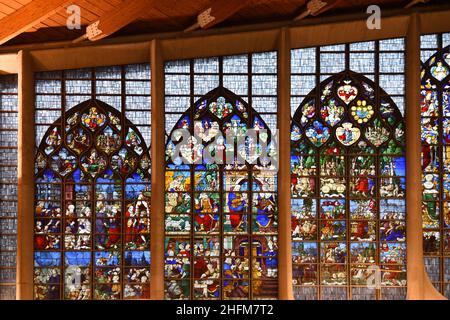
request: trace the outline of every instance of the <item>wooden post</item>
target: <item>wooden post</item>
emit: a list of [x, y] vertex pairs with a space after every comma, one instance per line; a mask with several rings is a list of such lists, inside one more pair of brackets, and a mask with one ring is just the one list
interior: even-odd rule
[[151, 299], [156, 300], [160, 300], [164, 299], [164, 213], [165, 165], [164, 163], [165, 145], [164, 100], [164, 69], [162, 56], [158, 39], [151, 42], [151, 53], [152, 93], [152, 108], [151, 112], [152, 132], [152, 143], [151, 147], [152, 163], [152, 193], [151, 202], [152, 206], [151, 217], [151, 254], [152, 258], [151, 267]]
[[20, 51], [18, 54], [18, 214], [17, 247], [17, 266], [16, 289], [16, 298], [22, 300], [33, 299], [33, 259], [34, 193], [34, 148], [35, 144], [34, 129], [34, 86], [32, 64], [32, 60], [28, 51]]
[[292, 275], [292, 252], [291, 229], [291, 207], [290, 184], [290, 123], [291, 119], [290, 104], [290, 41], [289, 30], [283, 28], [280, 33], [278, 41], [278, 109], [279, 149], [278, 195], [279, 221], [278, 237], [279, 255], [278, 270], [279, 288], [279, 298], [285, 300], [293, 300]]
[[406, 191], [407, 211], [407, 280], [408, 284], [407, 295], [407, 299], [413, 300], [432, 299], [440, 299], [444, 298], [432, 285], [425, 271], [423, 252], [422, 221], [422, 194], [421, 187], [422, 183], [421, 156], [421, 116], [419, 91], [420, 85], [420, 21], [417, 13], [413, 13], [410, 17], [406, 42], [407, 59], [406, 68], [406, 74], [407, 84], [406, 88], [407, 101], [405, 113], [406, 123], [406, 159], [407, 181]]

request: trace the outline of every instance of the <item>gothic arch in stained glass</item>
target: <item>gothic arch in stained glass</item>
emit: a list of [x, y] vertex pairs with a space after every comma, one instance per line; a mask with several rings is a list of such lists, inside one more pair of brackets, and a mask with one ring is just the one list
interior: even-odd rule
[[422, 176], [423, 182], [422, 186], [423, 196], [422, 214], [423, 220], [423, 239], [425, 262], [430, 279], [438, 290], [446, 296], [450, 298], [450, 280], [449, 276], [450, 264], [450, 128], [450, 46], [443, 47], [442, 35], [434, 36], [438, 39], [439, 47], [431, 57], [422, 63], [421, 78], [421, 99], [422, 129], [421, 133], [422, 149]]
[[[267, 154], [273, 156], [274, 151], [271, 142], [271, 133], [263, 119], [243, 100], [224, 87], [218, 87], [202, 97], [180, 117], [173, 129], [166, 145], [165, 224], [165, 299], [239, 299], [278, 298], [277, 199], [277, 177], [273, 164], [260, 154], [263, 143], [268, 142]], [[191, 135], [178, 150], [177, 129], [186, 129]], [[246, 137], [243, 144], [235, 143], [247, 134], [249, 129], [256, 129], [257, 139]], [[238, 154], [246, 161], [238, 162]], [[204, 157], [206, 151], [212, 157]], [[223, 136], [214, 138], [218, 132]]]
[[92, 99], [84, 102], [66, 112], [50, 126], [42, 139], [36, 154], [35, 171], [36, 190], [35, 197], [34, 254], [34, 299], [128, 299], [132, 298], [149, 299], [150, 289], [150, 157], [149, 148], [137, 128], [118, 111], [100, 100]]
[[[344, 71], [328, 78], [306, 96], [294, 114], [291, 126], [291, 173], [293, 264], [293, 283], [296, 296], [302, 299], [351, 299], [355, 296], [367, 299], [395, 297], [395, 289], [406, 287], [405, 166], [404, 146], [405, 142], [405, 129], [403, 117], [394, 102], [385, 91], [368, 78], [350, 71]], [[380, 282], [377, 288], [375, 279], [379, 276]]]

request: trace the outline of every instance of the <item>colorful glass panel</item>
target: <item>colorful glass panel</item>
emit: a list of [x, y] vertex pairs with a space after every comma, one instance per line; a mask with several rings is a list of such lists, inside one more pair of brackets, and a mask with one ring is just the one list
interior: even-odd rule
[[[276, 170], [268, 165], [266, 158], [254, 156], [261, 153], [262, 141], [271, 142], [272, 130], [276, 130], [276, 52], [169, 62], [165, 65], [166, 90], [166, 124], [165, 239], [165, 299], [276, 299], [278, 295], [278, 239], [277, 180]], [[257, 140], [247, 135], [250, 129], [257, 131]], [[190, 136], [183, 136], [177, 129], [186, 129]]]
[[[145, 87], [150, 87], [148, 65], [131, 65], [119, 67], [75, 70], [36, 75], [36, 109], [40, 116], [36, 116], [37, 147], [35, 173], [36, 189], [35, 200], [34, 249], [34, 299], [71, 299], [76, 300], [99, 299], [150, 299], [150, 193], [151, 189], [149, 137], [149, 91]], [[41, 102], [50, 100], [49, 89], [56, 82], [65, 84], [65, 91], [52, 92], [64, 96], [66, 100], [55, 107]], [[103, 89], [117, 86], [127, 88], [126, 92], [102, 96]], [[46, 119], [43, 115], [53, 114], [49, 107], [60, 110], [57, 117]], [[91, 91], [89, 84], [95, 83], [97, 89], [88, 96], [79, 94]], [[116, 97], [125, 104], [118, 106]], [[87, 76], [92, 77], [91, 81], [82, 80]], [[133, 113], [138, 113], [141, 117], [137, 120]], [[82, 84], [86, 85], [89, 89], [81, 88]], [[103, 101], [113, 102], [113, 106]], [[47, 80], [56, 78], [61, 80]]]
[[[374, 55], [375, 42], [379, 49], [375, 53], [382, 57], [388, 53], [381, 51], [382, 41], [306, 49], [292, 50], [292, 77], [297, 87], [292, 87], [291, 164], [291, 196], [293, 285], [295, 298], [303, 300], [322, 299], [342, 300], [349, 299], [400, 299], [405, 297], [406, 282], [405, 169], [403, 117], [396, 102], [404, 98], [389, 95], [381, 86], [384, 75], [380, 70], [387, 70], [386, 66], [381, 66], [374, 74], [364, 67]], [[377, 83], [373, 81], [375, 75], [381, 80]], [[395, 39], [400, 43], [404, 48], [402, 39]], [[311, 75], [317, 80], [310, 82]], [[346, 60], [351, 67], [345, 67]]]
[[447, 201], [450, 197], [450, 178], [449, 174], [450, 162], [450, 147], [446, 146], [450, 144], [450, 106], [449, 102], [450, 92], [449, 62], [450, 48], [448, 41], [449, 34], [434, 34], [421, 36], [421, 86], [420, 90], [421, 98], [421, 111], [422, 117], [421, 121], [422, 129], [421, 133], [422, 149], [422, 182], [423, 202], [422, 206], [423, 240], [425, 265], [430, 279], [436, 288], [444, 295], [450, 298], [450, 279], [447, 274], [450, 269], [450, 254], [448, 247], [450, 233], [449, 216], [450, 208]]

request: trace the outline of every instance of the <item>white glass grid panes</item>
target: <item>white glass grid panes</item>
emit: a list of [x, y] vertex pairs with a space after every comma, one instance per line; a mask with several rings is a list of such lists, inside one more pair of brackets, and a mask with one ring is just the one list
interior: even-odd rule
[[244, 74], [248, 73], [248, 56], [246, 55], [241, 55], [237, 56], [233, 56], [223, 57], [222, 62], [223, 69], [223, 73], [240, 74], [244, 73]]
[[350, 53], [350, 69], [356, 72], [364, 74], [370, 74], [375, 72], [375, 67], [374, 60], [375, 54], [371, 52], [365, 53], [366, 52], [361, 53], [357, 52], [359, 53]]
[[272, 99], [277, 95], [277, 52], [263, 52], [246, 55], [237, 55], [212, 58], [172, 61], [166, 62], [164, 67], [165, 73], [165, 89], [166, 135], [170, 134], [170, 131], [175, 123], [189, 106], [196, 101], [203, 95], [221, 85], [239, 96], [247, 102], [251, 101], [249, 97], [255, 100], [257, 111], [265, 113], [276, 113], [277, 107], [276, 99]]
[[[17, 75], [9, 75], [7, 76], [0, 76], [0, 300], [10, 300], [15, 299], [15, 293], [16, 271], [15, 264], [17, 245], [16, 247], [17, 231], [17, 131], [18, 127], [17, 106]], [[41, 91], [52, 91], [52, 89], [42, 84], [39, 84]]]

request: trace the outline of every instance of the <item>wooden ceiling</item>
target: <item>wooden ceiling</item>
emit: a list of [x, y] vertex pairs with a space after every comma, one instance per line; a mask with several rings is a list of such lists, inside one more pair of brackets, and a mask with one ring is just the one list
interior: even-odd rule
[[[159, 33], [184, 30], [196, 23], [198, 14], [213, 5], [227, 5], [232, 0], [73, 0], [69, 1], [53, 0], [0, 0], [0, 38], [9, 39], [1, 46], [7, 46], [58, 41], [70, 41], [76, 39], [85, 34], [87, 26], [100, 19], [100, 24], [105, 16], [111, 16], [115, 12], [119, 19], [125, 20], [121, 10], [119, 14], [116, 9], [120, 7], [127, 8], [128, 3], [146, 2], [145, 8], [135, 8], [133, 18], [119, 26], [109, 37], [150, 33]], [[306, 10], [307, 0], [240, 0], [239, 8], [235, 13], [212, 27], [233, 26], [265, 22], [272, 22], [292, 19]], [[413, 0], [341, 0], [332, 8], [318, 16], [311, 18], [320, 20], [320, 17], [348, 13], [365, 12], [367, 5], [378, 4], [382, 9], [403, 8]], [[30, 6], [33, 1], [35, 5], [34, 11], [45, 10], [49, 11], [36, 20], [30, 18], [30, 13], [22, 15], [30, 19], [29, 23], [24, 25], [22, 30], [12, 30], [9, 38], [4, 38], [5, 25], [11, 29], [16, 28], [16, 23], [21, 19], [18, 13]], [[68, 16], [67, 7], [72, 4], [77, 4], [81, 9], [82, 30], [70, 30], [65, 26]], [[430, 0], [426, 5], [441, 2], [441, 0]], [[55, 5], [54, 10], [50, 10], [52, 1]], [[63, 6], [57, 3], [63, 1]], [[227, 8], [228, 12], [234, 12]], [[12, 15], [16, 12], [16, 16]]]

